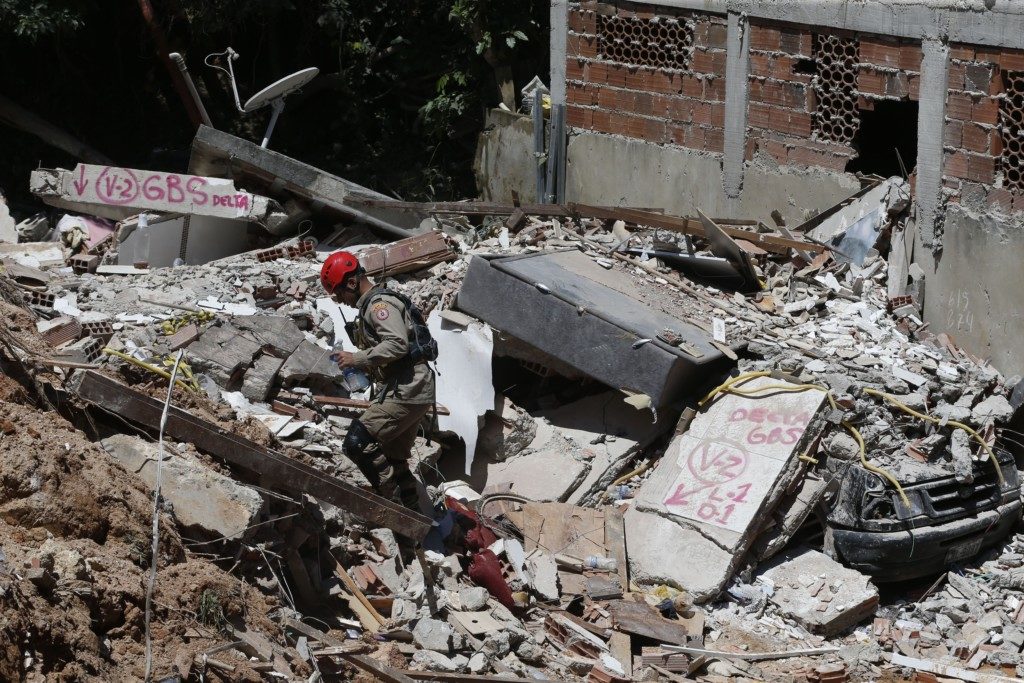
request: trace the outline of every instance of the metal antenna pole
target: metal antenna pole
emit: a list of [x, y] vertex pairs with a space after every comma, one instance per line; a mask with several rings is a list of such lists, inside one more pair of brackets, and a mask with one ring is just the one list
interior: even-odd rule
[[272, 113], [265, 135], [261, 144], [261, 148], [266, 148], [268, 144], [278, 118], [284, 107], [284, 99], [280, 98], [273, 101], [271, 105]]

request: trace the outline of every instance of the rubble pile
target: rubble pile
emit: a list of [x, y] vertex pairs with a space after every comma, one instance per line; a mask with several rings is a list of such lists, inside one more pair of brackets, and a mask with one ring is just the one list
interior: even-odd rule
[[[99, 228], [84, 219], [66, 232], [20, 229], [24, 241], [2, 245], [2, 367], [0, 579], [9, 613], [0, 671], [9, 679], [142, 677], [145, 624], [154, 628], [156, 675], [187, 680], [340, 680], [355, 670], [385, 680], [709, 680], [910, 680], [927, 675], [994, 681], [1024, 675], [1024, 549], [1010, 379], [921, 321], [918, 276], [895, 287], [883, 252], [909, 217], [903, 184], [894, 179], [793, 232], [747, 221], [676, 218], [642, 210], [583, 207], [422, 206], [433, 230], [395, 241], [356, 227], [306, 232], [264, 248], [159, 267], [122, 254], [144, 248], [143, 197]], [[344, 326], [358, 313], [326, 297], [319, 284], [320, 263], [341, 244], [358, 252], [365, 269], [418, 305], [439, 343], [437, 424], [416, 441], [414, 471], [422, 485], [418, 512], [376, 495], [341, 448], [348, 428], [373, 397], [347, 391], [331, 352], [354, 349]], [[274, 236], [292, 235], [276, 201], [221, 183], [235, 204], [207, 211], [209, 220], [248, 220], [255, 207]], [[155, 605], [145, 617], [152, 500], [160, 482]], [[76, 175], [46, 171], [48, 201], [70, 202]], [[368, 224], [379, 233], [410, 223], [376, 198]]]

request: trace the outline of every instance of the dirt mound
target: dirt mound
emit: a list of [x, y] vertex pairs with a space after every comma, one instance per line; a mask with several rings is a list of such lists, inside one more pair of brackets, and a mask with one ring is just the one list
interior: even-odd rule
[[[151, 498], [136, 479], [70, 424], [53, 414], [10, 400], [0, 402], [0, 550], [0, 680], [120, 681], [142, 679], [144, 668], [144, 612], [150, 548]], [[153, 612], [154, 671], [170, 676], [173, 664], [225, 641], [222, 630], [230, 624], [276, 636], [279, 630], [266, 616], [274, 601], [208, 561], [189, 558], [171, 517], [161, 519], [160, 566]], [[234, 680], [261, 680], [242, 660], [234, 660]], [[0, 376], [0, 395], [24, 397]]]

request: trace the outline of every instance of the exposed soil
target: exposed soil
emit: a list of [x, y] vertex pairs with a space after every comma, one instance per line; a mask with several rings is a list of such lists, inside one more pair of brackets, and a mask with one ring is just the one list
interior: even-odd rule
[[[0, 548], [0, 680], [59, 681], [125, 681], [142, 679], [144, 671], [144, 613], [150, 549], [151, 499], [135, 479], [76, 429], [51, 411], [45, 413], [24, 402], [28, 394], [9, 378], [0, 375]], [[227, 623], [277, 636], [279, 628], [266, 616], [276, 602], [208, 561], [189, 558], [171, 518], [161, 518], [160, 561], [152, 623], [154, 670], [160, 677], [174, 674], [173, 665], [227, 640], [217, 629]], [[235, 668], [230, 680], [262, 680], [242, 659], [229, 659]], [[204, 595], [207, 605], [220, 606], [206, 626], [199, 621]]]

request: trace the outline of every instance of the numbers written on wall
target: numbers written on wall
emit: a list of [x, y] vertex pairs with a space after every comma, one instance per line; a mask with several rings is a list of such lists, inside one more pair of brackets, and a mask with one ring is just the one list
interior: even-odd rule
[[948, 296], [946, 314], [946, 325], [947, 329], [963, 332], [973, 332], [974, 314], [971, 305], [970, 296], [966, 289], [961, 289], [952, 290]]

